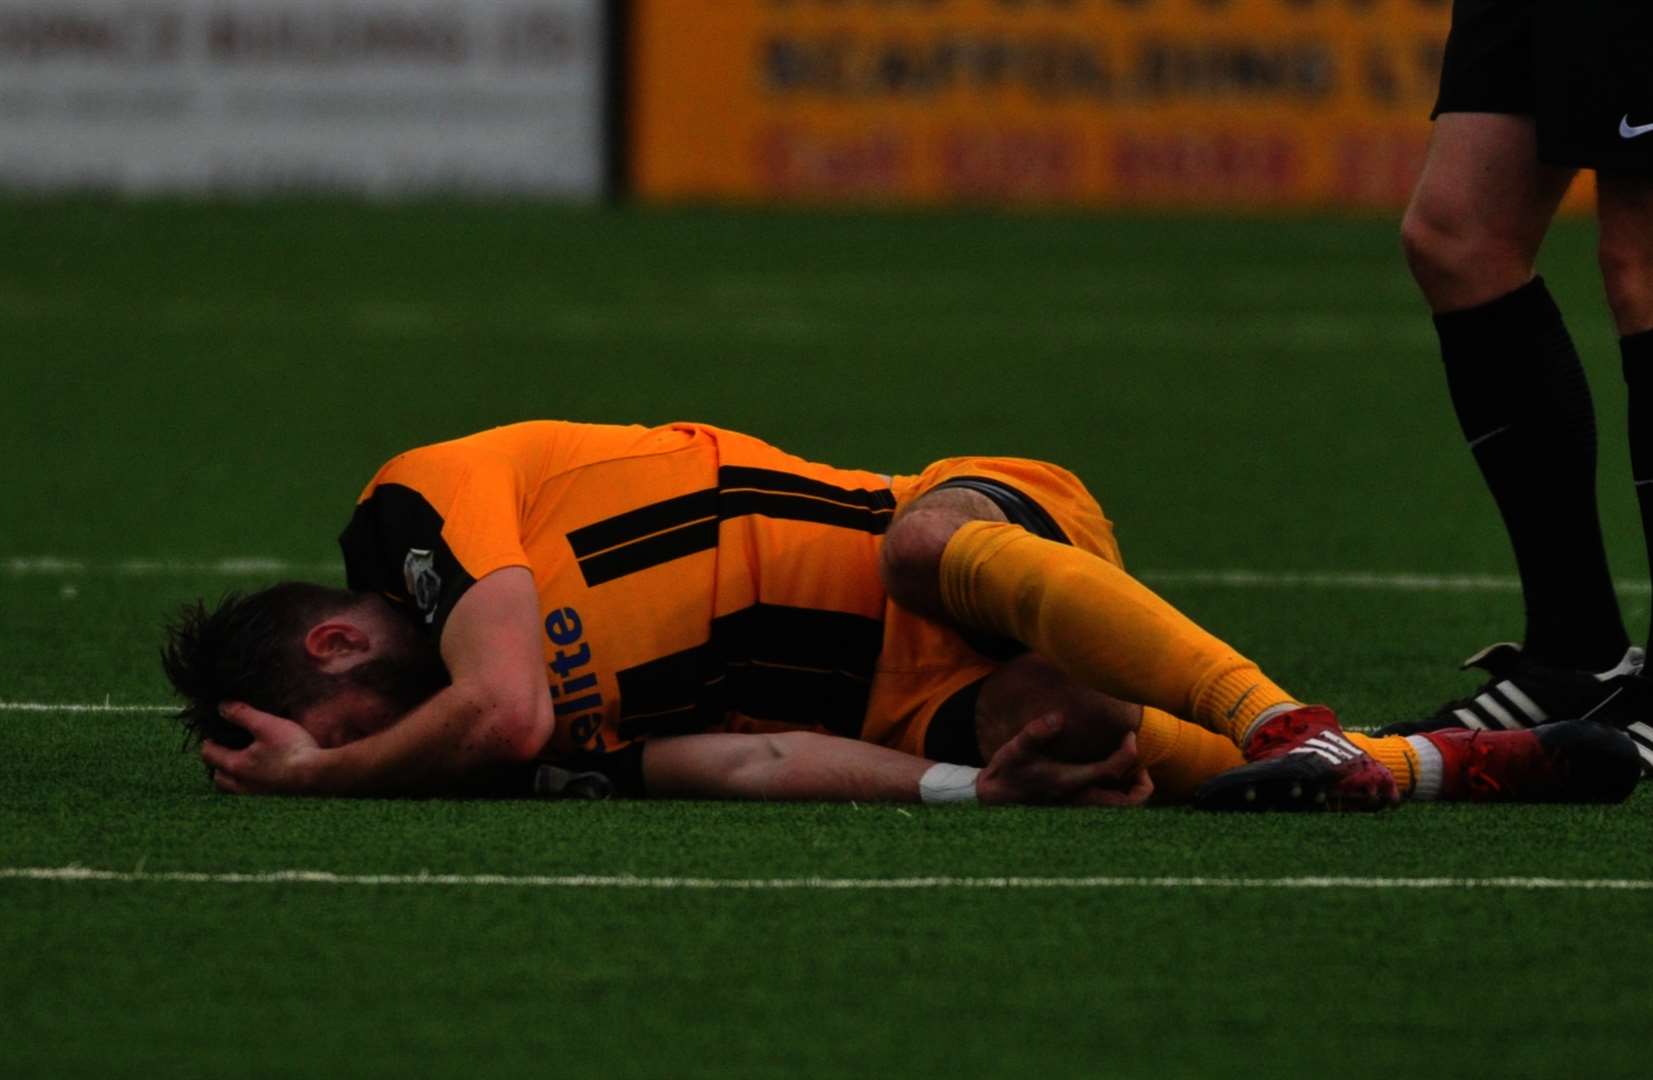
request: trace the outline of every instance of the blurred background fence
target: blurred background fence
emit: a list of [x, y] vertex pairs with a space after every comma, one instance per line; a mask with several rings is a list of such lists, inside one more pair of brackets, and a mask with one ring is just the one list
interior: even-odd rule
[[350, 191], [379, 195], [443, 192], [648, 200], [1067, 204], [1225, 207], [1400, 207], [1423, 159], [1449, 0], [281, 0], [0, 0], [0, 186], [16, 190], [92, 189], [139, 193]]
[[592, 199], [605, 190], [605, 122], [610, 98], [607, 6], [595, 0], [87, 0], [0, 0], [0, 183], [13, 188], [89, 188], [141, 193], [356, 191], [374, 194], [441, 192], [533, 194]]

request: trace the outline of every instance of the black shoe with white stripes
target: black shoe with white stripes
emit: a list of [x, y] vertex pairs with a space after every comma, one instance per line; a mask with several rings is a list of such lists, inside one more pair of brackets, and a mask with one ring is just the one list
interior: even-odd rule
[[1529, 660], [1515, 643], [1496, 643], [1464, 662], [1463, 669], [1480, 668], [1491, 676], [1472, 696], [1446, 703], [1432, 715], [1421, 720], [1396, 722], [1378, 730], [1377, 735], [1410, 735], [1453, 728], [1496, 731], [1528, 728], [1554, 721], [1588, 719], [1624, 730], [1636, 741], [1646, 769], [1653, 774], [1653, 680], [1640, 676], [1644, 658], [1643, 649], [1632, 646], [1614, 668], [1600, 673], [1546, 666]]

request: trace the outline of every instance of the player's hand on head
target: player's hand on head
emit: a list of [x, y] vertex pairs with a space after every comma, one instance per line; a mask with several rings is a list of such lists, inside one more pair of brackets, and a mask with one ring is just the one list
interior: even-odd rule
[[220, 714], [227, 720], [245, 729], [252, 738], [252, 742], [243, 749], [233, 749], [208, 740], [201, 743], [201, 757], [213, 770], [214, 783], [221, 790], [236, 794], [291, 794], [307, 791], [314, 779], [314, 767], [322, 751], [313, 736], [297, 723], [238, 702], [226, 702], [220, 705]]
[[1143, 805], [1153, 793], [1154, 787], [1148, 772], [1139, 760], [1135, 733], [1127, 733], [1113, 753], [1095, 766], [1096, 779], [1073, 800], [1077, 805], [1087, 805], [1121, 807]]
[[999, 749], [977, 779], [978, 799], [983, 803], [1064, 804], [1113, 806], [1131, 806], [1143, 803], [1152, 792], [1152, 784], [1138, 760], [1134, 735], [1127, 735], [1113, 753], [1101, 761], [1080, 763], [1061, 760], [1055, 753], [1061, 741], [1063, 721], [1059, 713], [1036, 718]]

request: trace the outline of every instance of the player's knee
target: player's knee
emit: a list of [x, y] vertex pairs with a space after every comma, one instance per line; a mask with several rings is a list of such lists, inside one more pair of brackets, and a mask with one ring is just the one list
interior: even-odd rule
[[1468, 246], [1463, 238], [1422, 207], [1410, 207], [1402, 221], [1400, 238], [1403, 252], [1413, 277], [1428, 294], [1438, 282], [1446, 281], [1462, 274]]
[[1653, 328], [1653, 250], [1638, 240], [1604, 232], [1597, 252], [1607, 301], [1621, 333], [1633, 333]]
[[1401, 221], [1400, 238], [1402, 251], [1415, 277], [1439, 257], [1445, 246], [1445, 238], [1426, 213], [1415, 205], [1408, 208]]
[[1491, 300], [1521, 286], [1530, 278], [1536, 253], [1521, 239], [1473, 226], [1424, 202], [1413, 202], [1403, 219], [1400, 236], [1402, 249], [1415, 281], [1436, 310], [1452, 310]]
[[899, 604], [910, 609], [931, 614], [938, 613], [941, 605], [939, 581], [942, 556], [948, 541], [960, 526], [968, 519], [954, 512], [916, 507], [896, 520], [885, 536], [881, 552], [880, 571], [886, 592]]

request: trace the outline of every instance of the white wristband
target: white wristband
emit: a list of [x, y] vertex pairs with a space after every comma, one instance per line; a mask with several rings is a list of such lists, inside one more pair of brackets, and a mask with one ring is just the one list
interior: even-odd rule
[[919, 783], [919, 792], [923, 803], [927, 804], [977, 801], [977, 779], [980, 769], [961, 765], [939, 763], [930, 767], [922, 776]]

